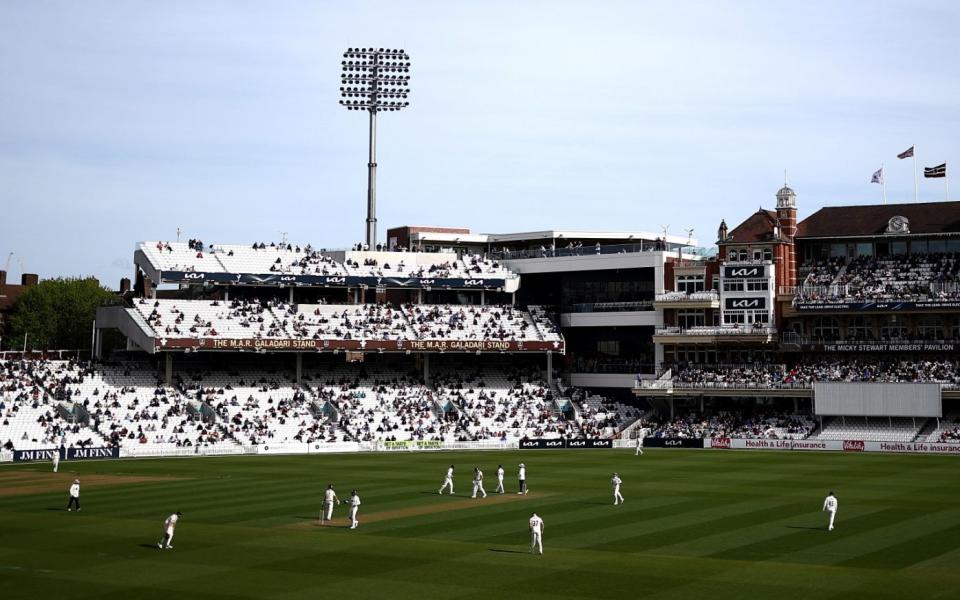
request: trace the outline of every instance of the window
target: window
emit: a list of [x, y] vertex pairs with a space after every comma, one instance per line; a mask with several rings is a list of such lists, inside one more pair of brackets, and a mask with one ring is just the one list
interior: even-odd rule
[[704, 310], [681, 310], [677, 312], [677, 325], [682, 329], [693, 327], [705, 326], [706, 322]]
[[814, 338], [830, 341], [840, 339], [840, 327], [839, 322], [836, 318], [828, 317], [821, 317], [814, 320], [813, 334]]
[[676, 278], [676, 287], [677, 291], [689, 294], [697, 292], [701, 292], [705, 290], [704, 274], [695, 274], [693, 275], [678, 275]]
[[931, 339], [935, 340], [942, 339], [944, 330], [942, 317], [936, 316], [925, 316], [920, 319], [917, 328], [917, 332], [921, 339]]
[[769, 281], [765, 279], [763, 280], [746, 280], [746, 291], [767, 291], [769, 288]]
[[851, 340], [870, 340], [874, 339], [873, 328], [873, 319], [861, 316], [853, 317], [848, 323], [847, 332], [847, 338]]
[[768, 248], [764, 248], [763, 251], [763, 260], [767, 261], [771, 261], [772, 259], [772, 253], [770, 249]]
[[725, 292], [744, 291], [744, 280], [732, 279], [725, 279], [723, 282], [723, 289]]

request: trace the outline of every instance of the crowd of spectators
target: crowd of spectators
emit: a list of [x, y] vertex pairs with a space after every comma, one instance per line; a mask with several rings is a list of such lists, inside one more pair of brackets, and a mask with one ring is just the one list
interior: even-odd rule
[[960, 384], [960, 366], [956, 361], [946, 360], [847, 360], [817, 358], [791, 364], [761, 364], [694, 366], [678, 367], [674, 369], [674, 384], [683, 387], [772, 387], [804, 387], [816, 382], [936, 382], [952, 385]]
[[759, 411], [744, 413], [722, 411], [714, 414], [706, 415], [695, 412], [674, 419], [661, 422], [651, 421], [644, 423], [647, 437], [664, 438], [714, 438], [719, 437], [742, 438], [804, 439], [815, 429], [815, 423], [809, 416], [769, 411]]
[[844, 265], [842, 259], [834, 258], [808, 263], [809, 271], [798, 291], [795, 302], [842, 303], [872, 301], [921, 301], [954, 300], [960, 298], [960, 256], [954, 253], [931, 253], [923, 254], [900, 255], [885, 257], [863, 256], [854, 258]]

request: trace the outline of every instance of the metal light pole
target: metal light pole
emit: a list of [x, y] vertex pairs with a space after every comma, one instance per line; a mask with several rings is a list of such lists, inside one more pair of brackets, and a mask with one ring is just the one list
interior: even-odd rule
[[408, 106], [410, 58], [403, 49], [365, 48], [349, 48], [343, 55], [341, 81], [341, 97], [340, 104], [350, 110], [366, 110], [369, 114], [369, 144], [366, 243], [371, 250], [375, 248], [377, 235], [376, 214], [376, 114], [381, 111], [397, 111]]

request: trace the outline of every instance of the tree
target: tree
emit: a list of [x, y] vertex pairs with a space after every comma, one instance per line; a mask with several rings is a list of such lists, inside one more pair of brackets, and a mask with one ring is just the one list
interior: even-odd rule
[[104, 288], [93, 278], [59, 278], [42, 281], [25, 292], [17, 299], [8, 323], [8, 334], [5, 344], [12, 349], [22, 349], [26, 335], [28, 349], [90, 349], [91, 337], [91, 325], [95, 317], [97, 307], [115, 298], [114, 293]]

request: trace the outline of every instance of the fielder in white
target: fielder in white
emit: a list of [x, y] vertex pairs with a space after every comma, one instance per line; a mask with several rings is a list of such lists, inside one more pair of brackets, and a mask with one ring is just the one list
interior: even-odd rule
[[473, 492], [471, 498], [476, 498], [479, 491], [484, 499], [488, 496], [483, 487], [483, 472], [476, 466], [475, 473], [473, 483]]
[[836, 514], [838, 507], [838, 501], [833, 491], [830, 491], [824, 501], [822, 510], [829, 512], [829, 520], [828, 531], [832, 531], [834, 528], [834, 523]]
[[59, 449], [55, 449], [53, 454], [51, 458], [52, 458], [52, 464], [54, 473], [58, 472], [58, 468], [60, 460], [60, 453]]
[[453, 484], [454, 466], [452, 464], [448, 467], [444, 481], [441, 487], [438, 492], [441, 496], [445, 488], [449, 487], [449, 491], [450, 495], [454, 494]]
[[529, 521], [529, 529], [531, 536], [531, 546], [530, 553], [534, 553], [534, 550], [537, 550], [539, 554], [543, 555], [542, 539], [544, 528], [544, 521], [535, 512], [533, 512]]
[[502, 494], [505, 493], [504, 484], [504, 476], [505, 472], [502, 465], [498, 465], [497, 473], [497, 484], [496, 493]]
[[644, 429], [639, 432], [639, 434], [637, 438], [637, 442], [635, 456], [643, 455], [644, 440], [644, 436], [647, 429]]
[[614, 472], [611, 481], [613, 487], [614, 505], [620, 504], [624, 502], [624, 499], [620, 491], [622, 481], [618, 474], [619, 473]]
[[518, 473], [519, 489], [518, 494], [526, 495], [528, 491], [526, 484], [526, 468], [524, 463], [520, 463], [519, 466]]
[[358, 495], [357, 491], [354, 489], [351, 494], [349, 516], [351, 521], [351, 525], [350, 529], [354, 529], [358, 526], [357, 515], [358, 509], [361, 503], [360, 497]]
[[164, 535], [162, 539], [158, 544], [158, 549], [173, 549], [171, 543], [175, 532], [175, 528], [182, 513], [178, 511], [169, 516], [164, 522]]
[[320, 523], [328, 522], [332, 520], [332, 516], [334, 504], [340, 505], [340, 500], [334, 490], [332, 484], [329, 484], [327, 489], [325, 491], [323, 507], [320, 517]]

